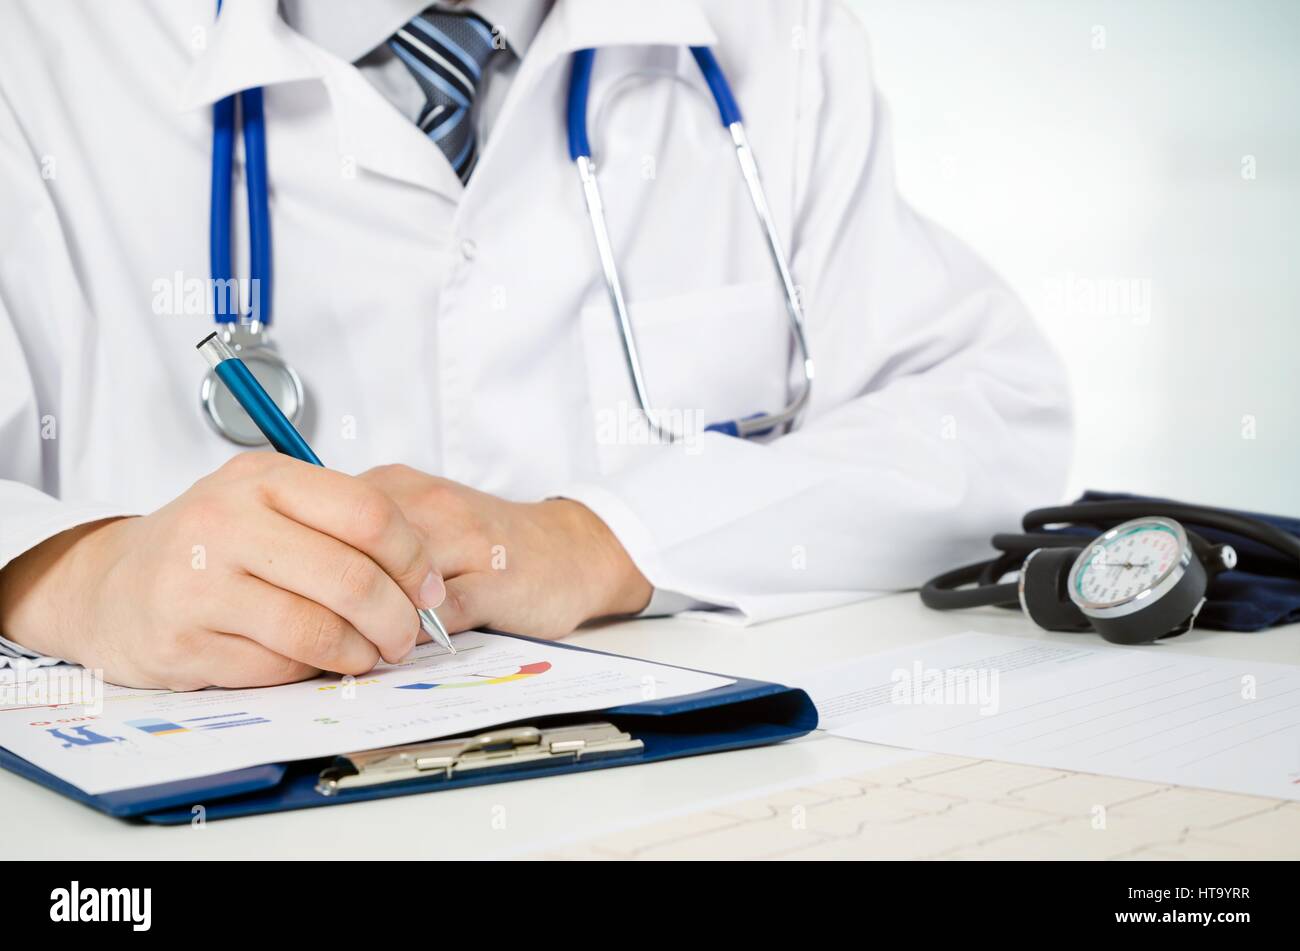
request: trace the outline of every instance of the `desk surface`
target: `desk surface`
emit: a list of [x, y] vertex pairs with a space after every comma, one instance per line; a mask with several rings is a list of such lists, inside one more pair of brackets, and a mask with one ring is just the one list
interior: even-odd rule
[[[6, 830], [0, 856], [6, 858], [276, 858], [349, 856], [383, 858], [498, 857], [580, 852], [582, 843], [722, 804], [743, 802], [845, 777], [861, 777], [909, 761], [913, 754], [819, 734], [779, 746], [564, 777], [547, 778], [176, 828], [142, 826], [113, 819], [10, 774], [0, 772], [0, 801], [5, 802]], [[569, 639], [578, 645], [734, 675], [789, 682], [797, 673], [861, 655], [970, 629], [1061, 642], [1079, 637], [1038, 631], [1017, 614], [994, 609], [948, 614], [927, 611], [911, 594], [890, 596], [833, 610], [747, 628], [677, 618], [615, 623], [584, 630]], [[1152, 649], [1300, 664], [1300, 624], [1257, 634], [1195, 631]]]

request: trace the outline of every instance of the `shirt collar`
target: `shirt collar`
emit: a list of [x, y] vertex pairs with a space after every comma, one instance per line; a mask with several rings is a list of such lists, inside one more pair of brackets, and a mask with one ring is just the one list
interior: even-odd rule
[[[353, 0], [283, 0], [289, 14], [307, 17], [292, 27], [281, 17], [277, 0], [227, 0], [202, 52], [195, 60], [180, 90], [178, 106], [184, 110], [204, 106], [241, 89], [309, 79], [323, 79], [335, 67], [349, 63], [380, 44], [404, 22], [429, 5], [426, 0], [370, 0], [364, 5]], [[697, 0], [514, 0], [469, 0], [469, 9], [483, 8], [485, 18], [495, 21], [526, 62], [522, 78], [530, 81], [559, 56], [586, 47], [648, 44], [711, 45], [717, 40]], [[356, 24], [358, 37], [333, 50], [327, 43], [340, 44], [347, 38], [334, 31], [338, 24]], [[329, 36], [307, 32], [325, 28]]]
[[[348, 60], [287, 25], [275, 0], [228, 0], [179, 91], [177, 106], [185, 111], [203, 107], [241, 89], [315, 79], [323, 83], [329, 94], [337, 126], [339, 155], [354, 157], [359, 167], [454, 198], [464, 190], [449, 163], [434, 161], [429, 151], [437, 147], [412, 123], [395, 110], [378, 108], [383, 98]], [[539, 22], [495, 124], [508, 129], [512, 113], [523, 106], [537, 82], [563, 55], [579, 49], [615, 45], [713, 45], [717, 40], [697, 0], [554, 0], [551, 10], [533, 11]], [[383, 4], [397, 26], [415, 2], [396, 7], [400, 0], [373, 0], [373, 5]], [[368, 43], [386, 27], [386, 23], [364, 38]], [[502, 22], [502, 33], [521, 27]], [[329, 0], [304, 0], [324, 7]]]
[[459, 3], [432, 3], [428, 0], [368, 0], [364, 4], [353, 0], [281, 0], [284, 18], [292, 28], [316, 44], [344, 60], [352, 63], [385, 42], [402, 26], [431, 5], [446, 9], [469, 10], [481, 16], [499, 30], [512, 50], [521, 58], [536, 35], [553, 0], [465, 0]]

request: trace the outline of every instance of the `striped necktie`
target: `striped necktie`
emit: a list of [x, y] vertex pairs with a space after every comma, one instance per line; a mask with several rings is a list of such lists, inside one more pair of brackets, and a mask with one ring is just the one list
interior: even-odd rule
[[505, 46], [483, 18], [471, 12], [454, 12], [430, 7], [398, 30], [388, 42], [390, 47], [411, 72], [425, 94], [427, 102], [417, 119], [420, 129], [436, 142], [451, 163], [462, 183], [467, 182], [477, 161], [478, 153], [472, 113], [474, 97], [490, 58]]

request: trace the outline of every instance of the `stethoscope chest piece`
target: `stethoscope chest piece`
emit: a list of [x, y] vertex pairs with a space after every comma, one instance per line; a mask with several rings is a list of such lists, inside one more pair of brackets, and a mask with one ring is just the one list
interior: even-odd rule
[[[299, 375], [275, 350], [259, 325], [243, 324], [222, 332], [222, 338], [237, 354], [288, 419], [296, 426], [301, 425], [305, 400], [304, 388]], [[266, 445], [267, 439], [217, 376], [215, 369], [210, 369], [203, 378], [200, 390], [200, 401], [205, 416], [217, 433], [237, 444], [250, 447]]]

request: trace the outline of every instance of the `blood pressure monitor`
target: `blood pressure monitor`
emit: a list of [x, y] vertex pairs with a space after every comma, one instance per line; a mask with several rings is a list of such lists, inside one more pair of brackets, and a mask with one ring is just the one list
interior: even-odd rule
[[[1147, 517], [1126, 522], [1107, 531], [1076, 556], [1067, 576], [1066, 589], [1070, 600], [1107, 640], [1123, 643], [1139, 643], [1167, 634], [1180, 632], [1190, 626], [1204, 600], [1207, 583], [1207, 571], [1194, 552], [1183, 526], [1169, 518]], [[1227, 558], [1235, 562], [1235, 552]]]
[[[1020, 569], [1017, 590], [1019, 604], [1029, 618], [1044, 629], [1061, 631], [1094, 630], [1112, 643], [1141, 644], [1189, 630], [1204, 601], [1209, 576], [1181, 523], [1167, 517], [1147, 516], [1124, 522], [1106, 531], [1080, 548], [1078, 536], [1050, 536], [1056, 544], [1029, 551]], [[1212, 554], [1222, 568], [1235, 561], [1235, 551], [1226, 546]]]
[[1094, 631], [1110, 642], [1131, 645], [1147, 643], [1189, 631], [1207, 600], [1207, 592], [1214, 577], [1237, 566], [1237, 551], [1230, 543], [1213, 543], [1185, 525], [1211, 530], [1273, 550], [1293, 564], [1300, 563], [1300, 538], [1244, 513], [1159, 500], [1120, 499], [1112, 501], [1091, 501], [1035, 510], [1023, 517], [1023, 534], [1001, 533], [992, 538], [995, 558], [957, 568], [929, 580], [919, 591], [924, 604], [939, 611], [992, 606], [1021, 609], [1038, 627], [1053, 631]]

